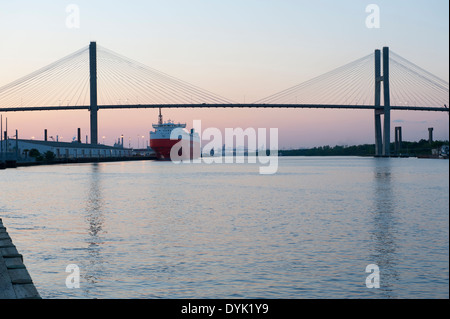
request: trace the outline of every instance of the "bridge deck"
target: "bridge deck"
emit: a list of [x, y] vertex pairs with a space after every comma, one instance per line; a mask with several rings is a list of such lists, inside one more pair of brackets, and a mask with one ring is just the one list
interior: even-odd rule
[[[131, 109], [154, 108], [298, 108], [321, 109], [353, 109], [366, 110], [371, 109], [373, 110], [378, 109], [383, 110], [383, 107], [376, 107], [372, 105], [338, 105], [316, 104], [212, 104], [204, 103], [202, 104], [144, 104], [110, 105], [99, 105], [98, 109]], [[0, 112], [42, 111], [59, 110], [89, 110], [91, 106], [39, 106], [37, 107], [20, 107], [4, 108], [0, 107]], [[444, 106], [440, 107], [406, 106], [390, 106], [391, 110], [416, 111], [424, 111], [449, 112], [449, 109]]]

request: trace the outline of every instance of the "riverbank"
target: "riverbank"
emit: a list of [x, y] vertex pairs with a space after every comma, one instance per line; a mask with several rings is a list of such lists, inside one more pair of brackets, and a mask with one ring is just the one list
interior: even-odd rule
[[1, 217], [0, 220], [0, 299], [41, 299], [41, 298], [23, 262], [23, 257], [17, 250], [3, 224]]
[[0, 162], [0, 169], [13, 168], [30, 166], [51, 165], [63, 164], [86, 163], [111, 162], [130, 161], [155, 160], [156, 160], [156, 156], [135, 156], [133, 157], [116, 157], [94, 158], [77, 158], [61, 159], [57, 159], [49, 161], [18, 161], [18, 162], [11, 160], [3, 162]]

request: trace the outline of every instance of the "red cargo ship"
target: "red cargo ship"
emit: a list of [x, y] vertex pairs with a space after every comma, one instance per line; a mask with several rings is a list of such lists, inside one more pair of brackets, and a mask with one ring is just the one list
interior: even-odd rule
[[[200, 157], [200, 142], [199, 135], [192, 128], [190, 134], [186, 129], [186, 124], [177, 123], [177, 124], [172, 121], [163, 122], [163, 120], [160, 107], [159, 112], [158, 124], [153, 124], [152, 126], [155, 130], [150, 132], [150, 148], [154, 150], [158, 159], [161, 160], [181, 160], [194, 159]], [[181, 141], [184, 143], [176, 146], [178, 150], [178, 154], [177, 158], [171, 158], [170, 154], [173, 146], [180, 142]], [[178, 130], [174, 133], [178, 134], [178, 139], [170, 139], [173, 130]], [[186, 150], [185, 149], [179, 145], [187, 145], [190, 149]]]

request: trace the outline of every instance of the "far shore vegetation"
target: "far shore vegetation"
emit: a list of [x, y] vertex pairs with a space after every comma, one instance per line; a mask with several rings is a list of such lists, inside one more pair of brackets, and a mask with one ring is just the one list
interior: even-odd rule
[[[345, 146], [323, 146], [305, 149], [280, 150], [279, 153], [282, 156], [374, 156], [375, 152], [375, 144], [363, 144], [365, 145]], [[406, 156], [412, 156], [410, 157], [432, 155], [434, 149], [440, 150], [443, 145], [449, 145], [449, 141], [434, 141], [430, 144], [428, 140], [422, 140], [415, 142], [402, 141], [401, 146], [396, 153], [395, 148], [395, 143], [391, 143], [391, 155]]]

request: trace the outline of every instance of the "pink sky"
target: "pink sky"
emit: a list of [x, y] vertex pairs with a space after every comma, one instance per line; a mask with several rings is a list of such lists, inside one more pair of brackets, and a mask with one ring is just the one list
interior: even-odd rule
[[[368, 15], [365, 9], [368, 3], [362, 0], [322, 1], [215, 1], [137, 1], [132, 5], [112, 3], [107, 1], [77, 0], [80, 24], [78, 28], [67, 27], [66, 2], [24, 0], [0, 3], [0, 28], [3, 32], [0, 47], [0, 87], [55, 61], [95, 41], [100, 45], [156, 69], [237, 102], [253, 102], [303, 82], [387, 46], [397, 53], [448, 82], [448, 37], [448, 1], [407, 2], [380, 0], [381, 28], [368, 30], [365, 22]], [[324, 145], [350, 145], [374, 142], [373, 111], [341, 110], [208, 109], [164, 109], [164, 118], [184, 122], [190, 127], [193, 120], [202, 120], [204, 127], [279, 128], [279, 148], [310, 147]], [[48, 129], [49, 135], [61, 135], [66, 142], [76, 136], [77, 128], [81, 127], [83, 137], [89, 133], [89, 111], [52, 111], [46, 112], [0, 113], [8, 119], [10, 137], [18, 128], [20, 137], [42, 139], [44, 129]], [[111, 145], [122, 134], [136, 148], [138, 137], [144, 135], [146, 140], [152, 124], [157, 121], [157, 110], [100, 110], [99, 115], [99, 140]], [[403, 126], [403, 140], [417, 140], [428, 137], [428, 127], [434, 127], [435, 139], [449, 139], [449, 117], [446, 113], [392, 111], [392, 138], [395, 125]]]

